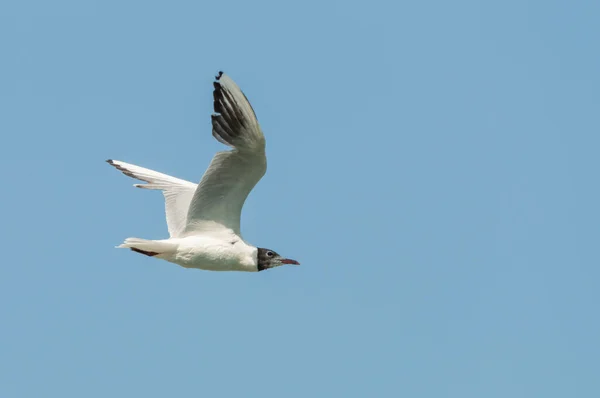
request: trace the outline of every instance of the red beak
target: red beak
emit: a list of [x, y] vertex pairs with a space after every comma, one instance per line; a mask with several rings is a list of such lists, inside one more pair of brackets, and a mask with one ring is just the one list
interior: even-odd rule
[[300, 265], [300, 263], [295, 260], [289, 259], [282, 259], [281, 262], [283, 264], [289, 264]]

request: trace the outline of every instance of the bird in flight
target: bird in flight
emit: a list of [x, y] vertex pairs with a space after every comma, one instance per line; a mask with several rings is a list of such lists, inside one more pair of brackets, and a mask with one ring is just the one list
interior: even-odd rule
[[243, 205], [249, 193], [266, 172], [265, 139], [253, 109], [245, 95], [229, 76], [220, 71], [214, 83], [214, 113], [212, 117], [212, 135], [220, 142], [233, 149], [216, 153], [199, 184], [186, 181], [148, 169], [112, 159], [107, 162], [128, 176], [146, 183], [133, 185], [144, 189], [161, 190], [165, 198], [166, 219], [170, 238], [158, 240], [128, 238], [117, 248], [128, 248], [135, 252], [168, 261], [184, 267], [216, 271], [242, 271], [257, 272], [287, 264], [300, 265], [297, 261], [282, 257], [273, 250], [256, 247], [245, 242], [240, 233], [240, 218]]

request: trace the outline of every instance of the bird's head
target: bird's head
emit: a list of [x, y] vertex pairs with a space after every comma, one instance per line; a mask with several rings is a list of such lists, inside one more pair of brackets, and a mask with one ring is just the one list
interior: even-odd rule
[[284, 258], [274, 251], [269, 249], [262, 248], [258, 248], [258, 252], [257, 256], [258, 264], [257, 262], [258, 271], [262, 271], [271, 268], [277, 267], [286, 264], [301, 265], [296, 261], [288, 258]]

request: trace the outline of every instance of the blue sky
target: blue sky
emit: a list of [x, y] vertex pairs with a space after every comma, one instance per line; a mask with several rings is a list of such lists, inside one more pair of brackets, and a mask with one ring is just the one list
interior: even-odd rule
[[[599, 2], [593, 1], [328, 1], [283, 2], [279, 1], [56, 1], [3, 2], [0, 6], [0, 132], [4, 191], [0, 230], [4, 244], [0, 281], [0, 397], [202, 396], [207, 397], [407, 396], [412, 397], [600, 397], [599, 242], [600, 52]], [[119, 159], [197, 182], [220, 144], [211, 137], [212, 78], [220, 69], [231, 75], [250, 98], [267, 138], [269, 171], [247, 200], [242, 219], [243, 236], [251, 243], [272, 249], [303, 263], [256, 274], [188, 270], [113, 247], [127, 237], [166, 238], [162, 195], [131, 188], [132, 181], [103, 163], [106, 158]]]

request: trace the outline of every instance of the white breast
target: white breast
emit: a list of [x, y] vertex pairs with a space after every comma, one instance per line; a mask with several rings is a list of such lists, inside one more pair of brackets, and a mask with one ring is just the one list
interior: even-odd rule
[[221, 271], [244, 271], [257, 272], [257, 248], [249, 245], [235, 235], [229, 240], [203, 235], [196, 236], [191, 236], [181, 239], [176, 253], [174, 257], [171, 261], [187, 268], [197, 268], [206, 270]]

